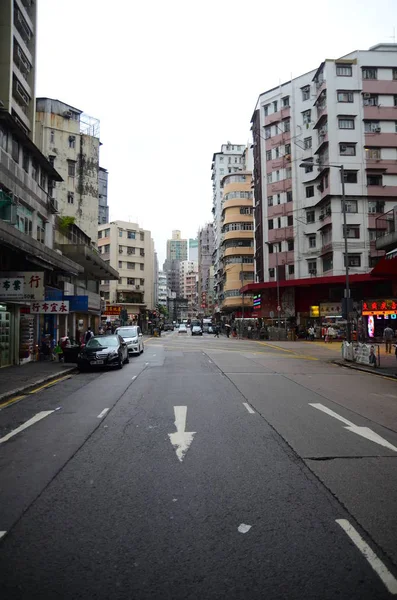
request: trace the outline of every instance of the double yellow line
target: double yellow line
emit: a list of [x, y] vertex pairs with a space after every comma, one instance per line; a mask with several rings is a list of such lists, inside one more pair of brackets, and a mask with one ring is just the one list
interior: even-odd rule
[[22, 395], [14, 397], [0, 404], [0, 409], [5, 408], [15, 403], [16, 403], [30, 395], [34, 394], [42, 390], [53, 386], [60, 382], [71, 378], [73, 375], [67, 375], [62, 377], [52, 380], [43, 385], [39, 387], [29, 391]]

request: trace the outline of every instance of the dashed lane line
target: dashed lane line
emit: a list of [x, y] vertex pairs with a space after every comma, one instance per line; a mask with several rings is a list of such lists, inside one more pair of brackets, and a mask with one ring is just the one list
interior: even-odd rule
[[38, 413], [33, 417], [17, 428], [6, 435], [0, 439], [0, 444], [5, 442], [24, 430], [31, 426], [37, 422], [45, 418], [54, 412], [54, 409], [49, 411], [42, 411]]

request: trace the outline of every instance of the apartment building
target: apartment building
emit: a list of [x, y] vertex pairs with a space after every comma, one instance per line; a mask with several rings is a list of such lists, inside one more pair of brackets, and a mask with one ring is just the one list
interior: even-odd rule
[[197, 296], [198, 289], [197, 285], [198, 279], [198, 264], [194, 261], [188, 260], [179, 262], [180, 284], [180, 296], [187, 300], [188, 312], [188, 319], [197, 316], [198, 304], [198, 294]]
[[190, 238], [188, 244], [188, 249], [189, 247], [188, 254], [188, 259], [197, 263], [198, 261], [198, 240], [199, 239], [195, 238], [194, 239]]
[[29, 137], [34, 141], [35, 113], [35, 85], [36, 63], [36, 36], [37, 2], [33, 0], [1, 0], [0, 5], [0, 100], [3, 104], [4, 109], [11, 115]]
[[[147, 310], [151, 311], [155, 309], [155, 291], [156, 279], [154, 271], [155, 260], [154, 255], [154, 244], [150, 231], [144, 230], [135, 223], [116, 221], [98, 226], [98, 248], [101, 258], [119, 272], [119, 281], [103, 281], [101, 287], [101, 294], [107, 304], [105, 314], [116, 314], [119, 309], [126, 309], [130, 320], [136, 320], [140, 322]], [[113, 305], [117, 310], [112, 310]]]
[[98, 172], [98, 224], [102, 224], [110, 222], [109, 221], [108, 192], [108, 171], [102, 167], [99, 167]]
[[222, 256], [222, 200], [223, 196], [222, 181], [225, 175], [238, 172], [245, 169], [245, 160], [244, 155], [245, 149], [245, 145], [228, 143], [221, 145], [221, 151], [213, 154], [211, 167], [212, 175], [211, 175], [213, 191], [213, 205], [212, 209], [213, 217], [214, 243], [214, 251], [213, 260], [215, 272], [215, 288], [214, 293], [217, 300], [219, 285], [219, 276], [220, 263]]
[[164, 307], [167, 307], [167, 275], [163, 271], [159, 271], [158, 276], [158, 304]]
[[100, 133], [98, 120], [85, 114], [80, 110], [58, 100], [47, 98], [37, 98], [36, 127], [36, 143], [41, 150], [61, 175], [63, 180], [57, 187], [57, 197], [60, 215], [67, 217], [72, 217], [75, 223], [91, 240], [96, 246], [99, 208], [98, 199], [98, 190]]
[[340, 165], [344, 167], [344, 184], [346, 197], [348, 252], [347, 260], [351, 276], [361, 277], [368, 273], [382, 254], [375, 246], [375, 218], [392, 206], [397, 193], [397, 139], [396, 132], [397, 110], [397, 44], [380, 44], [365, 51], [356, 51], [337, 59], [327, 59], [316, 69], [263, 93], [259, 97], [252, 119], [254, 163], [255, 217], [255, 261], [257, 282], [292, 282], [309, 278], [326, 278], [329, 283], [335, 282], [345, 274], [345, 263], [341, 176]]
[[214, 231], [214, 227], [213, 223], [209, 223], [199, 229], [198, 236], [198, 294], [201, 313], [205, 315], [211, 315], [214, 302], [214, 281], [213, 256], [215, 248]]
[[252, 302], [251, 296], [243, 299], [240, 289], [244, 286], [254, 281], [254, 242], [253, 193], [251, 187], [251, 173], [243, 171], [237, 174], [227, 175], [223, 178], [222, 227], [223, 240], [222, 245], [222, 258], [220, 262], [218, 292], [221, 310], [225, 313], [235, 312], [235, 316], [241, 316], [244, 307], [246, 316], [251, 312]]

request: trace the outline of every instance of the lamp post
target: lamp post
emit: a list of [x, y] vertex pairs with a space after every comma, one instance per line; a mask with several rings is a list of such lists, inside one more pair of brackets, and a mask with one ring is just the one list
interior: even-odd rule
[[[349, 273], [348, 250], [347, 225], [346, 216], [346, 206], [345, 183], [345, 176], [344, 165], [339, 165], [321, 164], [321, 167], [334, 168], [339, 169], [341, 178], [342, 203], [343, 221], [344, 252], [345, 256], [345, 289], [344, 296], [345, 300], [344, 304], [344, 308], [347, 318], [347, 341], [351, 343], [351, 326], [349, 318], [350, 306], [350, 288]], [[313, 157], [308, 159], [303, 159], [302, 163], [299, 166], [303, 168], [310, 164], [314, 164]]]

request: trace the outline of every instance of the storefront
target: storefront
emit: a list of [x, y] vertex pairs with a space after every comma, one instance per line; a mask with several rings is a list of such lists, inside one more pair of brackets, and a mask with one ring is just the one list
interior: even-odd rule
[[397, 299], [385, 298], [381, 299], [367, 299], [362, 302], [362, 313], [363, 327], [365, 336], [373, 340], [377, 339], [379, 340], [383, 339], [383, 332], [386, 327], [390, 327], [396, 334], [397, 330]]

